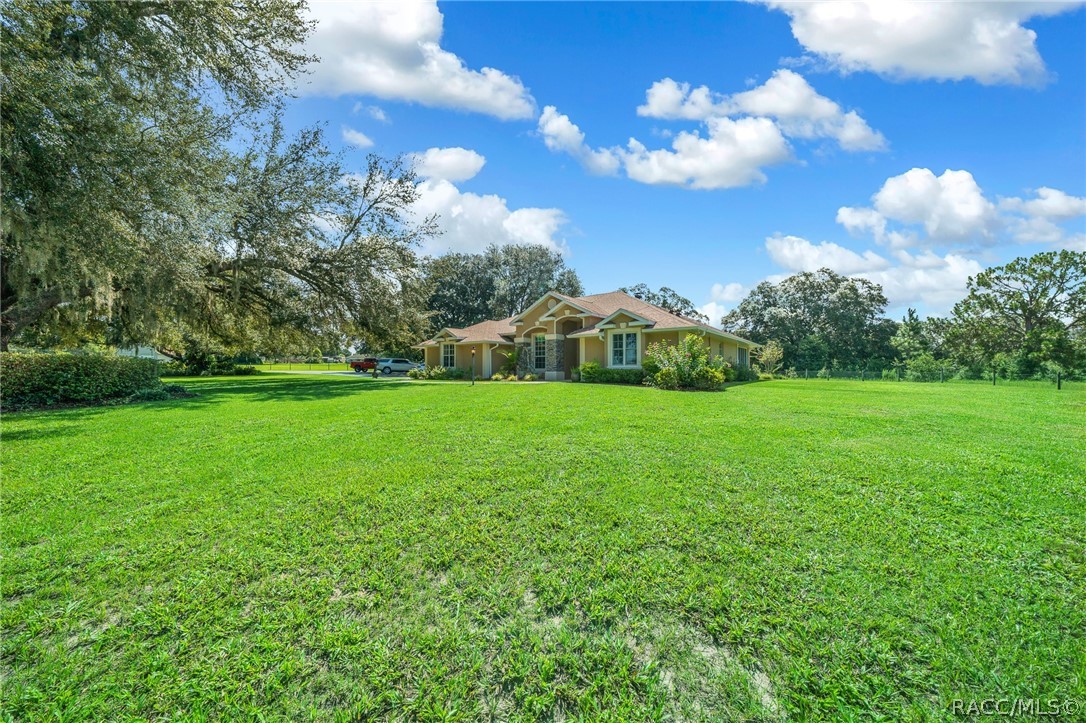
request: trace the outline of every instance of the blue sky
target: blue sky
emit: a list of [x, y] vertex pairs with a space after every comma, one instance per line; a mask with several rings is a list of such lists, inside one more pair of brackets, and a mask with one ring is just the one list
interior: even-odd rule
[[539, 3], [423, 2], [311, 3], [317, 26], [308, 50], [321, 57], [288, 108], [291, 125], [326, 123], [332, 143], [342, 144], [350, 164], [361, 169], [366, 153], [414, 154], [423, 177], [419, 212], [439, 213], [446, 233], [424, 252], [475, 251], [494, 243], [542, 242], [561, 248], [591, 294], [641, 282], [675, 288], [717, 319], [759, 281], [824, 266], [882, 283], [896, 316], [909, 306], [942, 314], [963, 294], [967, 277], [988, 266], [1051, 248], [1086, 248], [1086, 14], [1081, 3], [914, 3], [885, 1], [876, 3]]

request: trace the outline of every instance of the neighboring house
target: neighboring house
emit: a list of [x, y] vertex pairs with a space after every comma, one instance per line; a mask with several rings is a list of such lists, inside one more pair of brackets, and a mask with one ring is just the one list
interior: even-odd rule
[[445, 328], [415, 347], [424, 350], [426, 365], [470, 369], [474, 363], [476, 377], [488, 377], [499, 369], [513, 349], [519, 349], [518, 372], [531, 371], [547, 380], [569, 380], [573, 368], [590, 361], [612, 368], [639, 368], [647, 346], [655, 341], [676, 344], [689, 332], [703, 337], [713, 357], [721, 356], [734, 365], [744, 367], [749, 366], [749, 354], [755, 343], [697, 321], [677, 315], [620, 291], [574, 298], [550, 291], [520, 314], [503, 320], [489, 320], [464, 328]]

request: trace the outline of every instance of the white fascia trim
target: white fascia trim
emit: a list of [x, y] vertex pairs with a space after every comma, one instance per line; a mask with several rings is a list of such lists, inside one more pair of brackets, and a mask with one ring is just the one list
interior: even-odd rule
[[606, 323], [615, 317], [621, 314], [628, 316], [635, 321], [642, 322], [649, 325], [654, 325], [655, 323], [647, 318], [623, 308], [620, 308], [601, 320]]

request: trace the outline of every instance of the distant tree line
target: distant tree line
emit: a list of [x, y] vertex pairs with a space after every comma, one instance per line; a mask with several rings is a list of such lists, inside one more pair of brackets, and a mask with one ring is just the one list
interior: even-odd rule
[[782, 367], [800, 369], [909, 369], [919, 376], [937, 376], [947, 370], [964, 377], [977, 377], [994, 372], [1013, 378], [1028, 378], [1055, 374], [1086, 374], [1086, 253], [1061, 250], [1018, 259], [969, 278], [966, 297], [955, 305], [950, 316], [922, 319], [910, 308], [900, 323], [883, 316], [887, 302], [880, 286], [867, 280], [846, 277], [827, 269], [793, 275], [778, 283], [762, 282], [732, 311], [721, 320], [724, 328], [760, 343], [776, 341], [783, 351]]

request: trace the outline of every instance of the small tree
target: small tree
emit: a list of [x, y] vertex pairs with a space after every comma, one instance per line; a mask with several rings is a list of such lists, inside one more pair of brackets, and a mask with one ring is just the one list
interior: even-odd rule
[[780, 344], [774, 340], [771, 340], [756, 349], [755, 354], [765, 372], [772, 374], [777, 374], [780, 370], [784, 354], [784, 350]]

